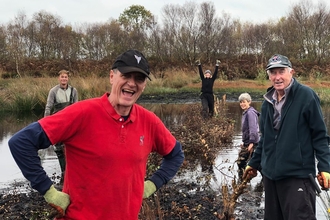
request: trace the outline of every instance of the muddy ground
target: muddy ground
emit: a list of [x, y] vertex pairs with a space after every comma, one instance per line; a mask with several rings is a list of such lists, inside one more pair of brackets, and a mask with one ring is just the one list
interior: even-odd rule
[[[144, 220], [151, 220], [156, 219], [161, 220], [179, 220], [184, 219], [207, 220], [220, 220], [219, 215], [222, 214], [222, 198], [221, 193], [197, 182], [190, 182], [181, 181], [174, 183], [170, 183], [162, 188], [154, 195], [144, 202], [143, 207], [140, 213], [139, 219]], [[43, 220], [54, 219], [56, 212], [48, 205], [40, 194], [30, 189], [26, 183], [16, 183], [10, 188], [0, 194], [0, 219], [7, 220]], [[263, 219], [263, 209], [260, 205], [262, 198], [262, 185], [257, 185], [254, 187], [248, 186], [247, 192], [239, 197], [235, 210], [236, 220], [251, 219]], [[153, 209], [152, 214], [144, 209]], [[56, 188], [61, 189], [60, 185], [56, 184]], [[160, 210], [155, 215], [155, 209]], [[18, 193], [21, 191], [28, 191], [24, 193]]]

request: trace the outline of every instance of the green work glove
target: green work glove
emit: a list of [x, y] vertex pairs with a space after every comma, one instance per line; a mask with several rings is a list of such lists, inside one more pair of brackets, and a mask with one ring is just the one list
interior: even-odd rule
[[329, 189], [330, 185], [330, 173], [326, 172], [320, 172], [317, 176], [318, 181], [319, 183], [323, 190], [324, 189]]
[[64, 193], [59, 191], [52, 185], [49, 189], [45, 194], [44, 197], [47, 203], [48, 203], [54, 208], [58, 211], [59, 214], [58, 217], [63, 217], [67, 208], [70, 203], [70, 198], [68, 194]]
[[245, 180], [248, 181], [257, 176], [257, 169], [255, 169], [248, 165], [248, 167], [247, 165], [243, 174], [242, 178], [245, 182]]
[[216, 60], [216, 66], [220, 66], [218, 65], [222, 62], [220, 60]]
[[144, 189], [143, 198], [147, 198], [155, 192], [156, 192], [156, 187], [154, 183], [152, 181], [148, 180], [144, 182]]

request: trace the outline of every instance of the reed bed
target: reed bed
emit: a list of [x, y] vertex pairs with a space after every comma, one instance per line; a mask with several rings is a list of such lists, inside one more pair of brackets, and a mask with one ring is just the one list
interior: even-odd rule
[[[48, 77], [35, 78], [31, 77], [22, 77], [18, 78], [0, 79], [0, 111], [17, 112], [25, 112], [44, 109], [49, 91], [52, 87], [58, 84], [58, 80], [56, 77], [52, 78]], [[172, 94], [183, 92], [192, 92], [199, 93], [201, 84], [198, 73], [193, 71], [172, 70], [163, 74], [159, 74], [156, 78], [151, 74], [151, 81], [148, 80], [146, 88], [143, 94], [147, 95]], [[94, 75], [87, 77], [74, 76], [70, 77], [70, 84], [74, 86], [78, 91], [79, 100], [82, 100], [100, 96], [110, 91], [111, 87], [109, 77], [100, 77]], [[222, 78], [218, 78], [215, 82], [214, 87], [214, 91], [229, 94], [233, 93], [238, 94], [244, 92], [249, 92], [255, 94], [264, 94], [270, 83], [262, 79], [251, 80], [243, 79], [227, 81]], [[301, 82], [312, 87], [320, 97], [322, 104], [326, 104], [330, 103], [330, 86], [328, 82], [324, 81], [303, 81]]]

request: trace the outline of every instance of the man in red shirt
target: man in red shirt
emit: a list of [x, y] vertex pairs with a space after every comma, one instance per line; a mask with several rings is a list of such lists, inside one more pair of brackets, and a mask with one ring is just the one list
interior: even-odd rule
[[[13, 136], [9, 141], [9, 146], [16, 162], [22, 171], [23, 175], [31, 182], [31, 186], [43, 194], [47, 202], [58, 210], [60, 215], [59, 219], [126, 219], [136, 220], [142, 203], [142, 199], [148, 197], [174, 177], [183, 161], [184, 157], [181, 145], [164, 125], [160, 119], [153, 113], [136, 104], [145, 87], [150, 74], [148, 62], [141, 52], [134, 50], [129, 50], [118, 56], [112, 67], [110, 74], [111, 92], [100, 97], [82, 101], [67, 107], [56, 114], [44, 118], [27, 126]], [[66, 147], [66, 171], [64, 181], [63, 192], [57, 191], [41, 165], [37, 150], [46, 148], [50, 145], [62, 141]], [[148, 156], [152, 151], [164, 156], [161, 166], [149, 179], [145, 180], [147, 160]]]

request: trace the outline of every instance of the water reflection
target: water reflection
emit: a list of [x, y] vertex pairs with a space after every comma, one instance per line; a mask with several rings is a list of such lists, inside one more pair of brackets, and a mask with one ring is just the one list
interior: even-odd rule
[[8, 135], [12, 136], [11, 135], [27, 125], [33, 121], [35, 121], [42, 117], [39, 113], [18, 114], [5, 113], [1, 113], [0, 116], [0, 141], [2, 142], [4, 138]]
[[[4, 168], [0, 170], [0, 189], [5, 188], [17, 182], [25, 181], [25, 178], [24, 178], [12, 157], [8, 145], [8, 141], [12, 136], [15, 133], [30, 123], [35, 121], [41, 118], [43, 114], [34, 112], [29, 114], [16, 114], [5, 113], [1, 114], [0, 119], [0, 156], [0, 167]], [[50, 148], [45, 150], [39, 151], [40, 157], [41, 155], [43, 165], [47, 173], [51, 174], [57, 172], [57, 164], [52, 161], [55, 155], [54, 156], [53, 150]]]
[[[42, 113], [33, 113], [29, 114], [21, 115], [5, 114], [1, 114], [0, 119], [0, 163], [1, 167], [6, 167], [6, 169], [0, 169], [0, 184], [10, 181], [21, 175], [16, 165], [13, 160], [8, 148], [8, 141], [13, 134], [30, 123], [42, 118]], [[174, 121], [176, 125], [180, 125], [185, 117], [190, 117], [185, 114], [192, 104], [140, 104], [143, 106], [152, 111], [161, 118], [165, 125], [171, 129]], [[237, 149], [235, 148], [239, 146], [241, 139], [241, 134], [240, 130], [242, 110], [240, 108], [238, 102], [226, 102], [224, 111], [220, 113], [225, 117], [235, 119], [235, 133], [233, 145], [233, 148], [228, 150], [230, 154], [237, 155]], [[43, 163], [48, 163], [47, 159], [56, 161], [56, 156], [51, 148], [40, 151], [40, 155], [44, 158]], [[328, 130], [330, 127], [330, 106], [322, 106], [323, 112]], [[260, 111], [261, 106], [261, 102], [253, 102], [252, 105], [256, 110]], [[53, 172], [57, 164], [49, 168]], [[220, 160], [215, 162], [219, 164]], [[199, 112], [195, 113], [199, 115]]]
[[151, 103], [153, 104], [144, 103], [146, 104], [140, 104], [144, 107], [155, 113], [158, 117], [160, 117], [165, 125], [171, 130], [171, 126], [180, 125], [183, 121], [186, 116], [185, 114], [186, 110], [190, 107], [191, 104], [157, 104]]

